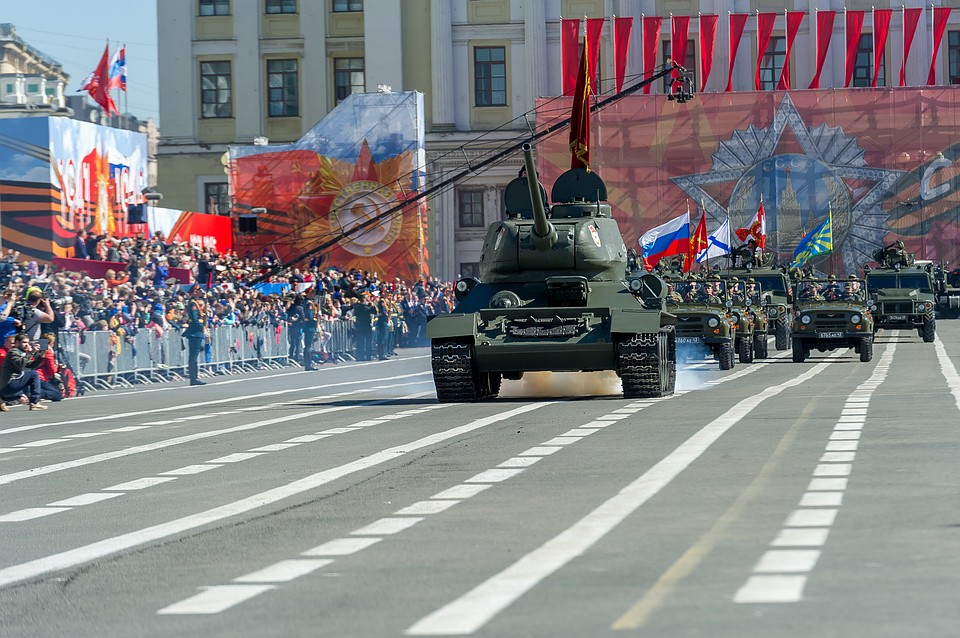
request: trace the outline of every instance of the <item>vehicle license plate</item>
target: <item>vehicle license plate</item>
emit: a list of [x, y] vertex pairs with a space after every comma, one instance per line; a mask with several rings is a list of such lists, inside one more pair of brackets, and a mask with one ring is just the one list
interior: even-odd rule
[[891, 321], [905, 321], [907, 320], [907, 316], [905, 315], [891, 315], [887, 318]]
[[844, 335], [844, 333], [840, 331], [833, 332], [819, 332], [818, 335], [819, 338], [829, 339], [830, 338], [842, 338]]
[[698, 343], [702, 342], [703, 338], [701, 337], [677, 337], [676, 340], [677, 343]]

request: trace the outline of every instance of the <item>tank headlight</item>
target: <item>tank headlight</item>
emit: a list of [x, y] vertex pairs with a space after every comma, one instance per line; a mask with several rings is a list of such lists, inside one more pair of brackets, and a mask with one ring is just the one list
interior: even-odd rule
[[800, 316], [800, 322], [806, 325], [810, 324], [812, 320], [811, 316], [805, 314]]
[[862, 317], [858, 314], [854, 314], [850, 316], [850, 322], [854, 324], [857, 324], [861, 322]]
[[631, 291], [635, 293], [640, 291], [641, 287], [642, 287], [642, 283], [640, 279], [632, 279], [629, 283], [629, 287]]
[[469, 290], [469, 286], [466, 281], [461, 280], [457, 282], [456, 287], [457, 291], [461, 292], [461, 293], [465, 292]]
[[714, 328], [718, 326], [720, 322], [719, 321], [716, 317], [710, 317], [707, 322], [708, 326], [712, 328]]

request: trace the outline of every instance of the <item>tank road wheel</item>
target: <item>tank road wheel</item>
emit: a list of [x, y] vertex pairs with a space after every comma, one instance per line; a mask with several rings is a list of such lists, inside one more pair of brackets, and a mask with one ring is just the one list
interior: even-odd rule
[[482, 384], [480, 376], [475, 368], [473, 356], [473, 345], [470, 341], [453, 339], [433, 339], [431, 347], [431, 362], [438, 401], [442, 403], [474, 401], [484, 398], [489, 392], [489, 383], [486, 378]]
[[674, 336], [672, 328], [658, 332], [618, 336], [615, 341], [617, 361], [617, 371], [621, 378], [624, 398], [639, 398], [660, 397], [672, 394], [675, 388], [676, 362], [671, 359], [671, 353], [675, 353]]
[[735, 355], [732, 341], [721, 344], [718, 352], [719, 366], [719, 370], [729, 370], [733, 368], [735, 364]]
[[767, 333], [762, 334], [755, 334], [753, 342], [754, 359], [764, 359], [768, 357], [768, 350]]
[[923, 319], [922, 331], [920, 335], [924, 343], [930, 343], [935, 340], [936, 330], [936, 322], [933, 315], [926, 315]]
[[793, 338], [792, 341], [792, 358], [794, 363], [803, 363], [806, 358], [808, 353], [801, 339]]
[[748, 363], [752, 362], [753, 358], [752, 338], [745, 336], [737, 339], [737, 345], [738, 357], [740, 363]]
[[785, 317], [781, 317], [776, 320], [775, 329], [775, 348], [780, 351], [787, 350], [790, 346], [790, 328], [789, 319]]
[[863, 362], [869, 362], [872, 360], [873, 352], [873, 340], [872, 336], [866, 336], [861, 338], [859, 353], [860, 361]]
[[481, 377], [485, 380], [484, 386], [485, 396], [492, 398], [496, 398], [498, 395], [501, 388], [502, 376], [500, 372], [491, 372], [487, 373], [481, 373]]

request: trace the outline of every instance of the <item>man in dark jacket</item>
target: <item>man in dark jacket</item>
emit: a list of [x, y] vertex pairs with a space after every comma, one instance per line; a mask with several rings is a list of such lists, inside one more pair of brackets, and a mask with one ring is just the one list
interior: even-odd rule
[[86, 242], [86, 236], [87, 234], [85, 230], [78, 230], [76, 236], [74, 243], [74, 258], [79, 259], [89, 259], [90, 257], [87, 251]]
[[[43, 353], [39, 348], [35, 348], [26, 334], [18, 334], [14, 339], [13, 345], [7, 352], [0, 369], [0, 395], [5, 397], [16, 396], [26, 393], [28, 397], [31, 410], [44, 410], [48, 407], [41, 404], [42, 388], [40, 378], [36, 368], [43, 364]], [[6, 404], [0, 399], [0, 411], [6, 411]]]
[[188, 302], [185, 311], [186, 328], [182, 336], [188, 340], [188, 371], [191, 386], [205, 385], [205, 382], [199, 381], [198, 358], [203, 346], [206, 330], [206, 308], [204, 298], [205, 294], [204, 290], [198, 283], [191, 288], [191, 297]]

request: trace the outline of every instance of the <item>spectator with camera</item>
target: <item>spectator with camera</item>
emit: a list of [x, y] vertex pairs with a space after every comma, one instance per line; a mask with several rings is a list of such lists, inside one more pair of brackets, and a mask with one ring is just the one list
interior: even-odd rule
[[4, 353], [3, 361], [0, 365], [0, 411], [8, 411], [6, 400], [22, 401], [25, 396], [31, 410], [44, 410], [48, 407], [41, 404], [42, 394], [41, 380], [37, 368], [44, 363], [44, 354], [40, 346], [34, 346], [26, 332], [7, 336], [3, 347]]
[[22, 328], [28, 339], [34, 341], [38, 339], [42, 328], [41, 324], [52, 323], [56, 318], [53, 310], [50, 301], [39, 287], [34, 286], [27, 289], [24, 304], [19, 310], [21, 315], [19, 318], [22, 323]]

